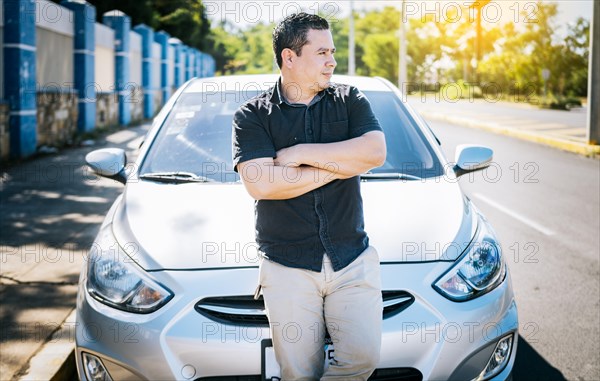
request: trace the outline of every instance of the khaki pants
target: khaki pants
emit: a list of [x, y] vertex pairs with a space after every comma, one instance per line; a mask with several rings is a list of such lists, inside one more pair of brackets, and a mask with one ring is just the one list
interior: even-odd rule
[[[263, 260], [260, 266], [260, 279], [276, 358], [281, 367], [281, 373], [283, 381], [303, 380], [367, 380], [379, 362], [381, 339], [382, 305], [379, 257], [375, 249], [369, 246], [360, 256], [344, 269], [334, 273], [328, 257], [324, 256], [323, 268], [320, 273], [283, 266], [268, 260]], [[335, 361], [323, 375], [325, 328], [331, 336], [335, 352]]]

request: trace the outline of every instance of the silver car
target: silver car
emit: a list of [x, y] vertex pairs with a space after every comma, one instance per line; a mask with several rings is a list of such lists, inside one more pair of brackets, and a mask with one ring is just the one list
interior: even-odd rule
[[[276, 84], [276, 75], [254, 75], [192, 79], [179, 89], [160, 112], [146, 136], [135, 163], [127, 163], [123, 149], [103, 148], [87, 154], [86, 163], [99, 175], [119, 180], [126, 186], [109, 211], [90, 252], [80, 277], [77, 310], [76, 359], [79, 378], [88, 380], [279, 380], [279, 368], [274, 358], [263, 300], [252, 297], [257, 285], [259, 256], [254, 237], [254, 204], [231, 165], [231, 117], [240, 104]], [[456, 178], [465, 173], [485, 168], [492, 161], [492, 151], [486, 147], [470, 145], [458, 146], [454, 162], [447, 161], [427, 124], [404, 102], [398, 89], [386, 79], [338, 76], [332, 81], [357, 86], [367, 97], [386, 135], [388, 155], [384, 165], [361, 176], [366, 230], [381, 259], [382, 289], [384, 303], [381, 360], [371, 380], [510, 380], [516, 353], [518, 318], [509, 272], [498, 240], [488, 221], [461, 190]], [[327, 341], [323, 349], [324, 367], [335, 354], [335, 346]]]

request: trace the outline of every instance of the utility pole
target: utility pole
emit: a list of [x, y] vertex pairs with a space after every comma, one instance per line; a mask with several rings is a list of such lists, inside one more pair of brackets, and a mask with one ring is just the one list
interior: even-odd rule
[[399, 42], [399, 64], [398, 87], [403, 95], [406, 96], [407, 88], [406, 90], [407, 84], [407, 45], [405, 21], [408, 22], [408, 19], [405, 20], [405, 0], [402, 0], [401, 6], [400, 19]]
[[587, 140], [588, 144], [596, 145], [600, 144], [600, 44], [600, 5], [594, 1], [593, 4], [593, 14], [590, 27], [589, 71], [588, 72], [588, 121]]
[[355, 38], [354, 15], [354, 1], [352, 0], [350, 2], [349, 30], [349, 45], [348, 68], [348, 75], [355, 75]]

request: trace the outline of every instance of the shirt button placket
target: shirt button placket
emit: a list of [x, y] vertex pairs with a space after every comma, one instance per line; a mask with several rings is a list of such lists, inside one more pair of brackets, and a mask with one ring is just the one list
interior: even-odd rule
[[[313, 192], [314, 208], [317, 215], [319, 227], [318, 228], [319, 235], [322, 242], [322, 237], [321, 233], [322, 229], [322, 217], [320, 213], [321, 197], [321, 190], [316, 188]], [[305, 130], [307, 138], [307, 143], [314, 143], [314, 140], [312, 124], [312, 109], [309, 105], [306, 110], [305, 117]]]
[[310, 107], [307, 107], [307, 109], [305, 113], [305, 130], [307, 138], [307, 142], [310, 143], [314, 143], [313, 129], [312, 126], [312, 112]]

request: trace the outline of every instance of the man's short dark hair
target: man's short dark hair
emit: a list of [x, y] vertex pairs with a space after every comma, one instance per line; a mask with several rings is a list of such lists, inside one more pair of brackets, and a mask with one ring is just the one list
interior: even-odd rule
[[300, 57], [302, 47], [308, 43], [308, 32], [310, 29], [321, 30], [329, 30], [329, 24], [327, 20], [317, 15], [308, 14], [303, 12], [297, 14], [293, 14], [287, 17], [277, 25], [273, 32], [273, 50], [280, 70], [282, 66], [282, 60], [281, 53], [284, 49], [288, 48], [292, 50]]

